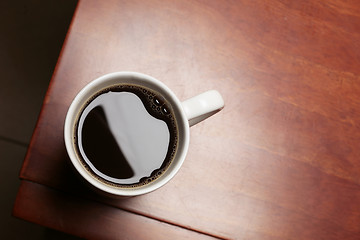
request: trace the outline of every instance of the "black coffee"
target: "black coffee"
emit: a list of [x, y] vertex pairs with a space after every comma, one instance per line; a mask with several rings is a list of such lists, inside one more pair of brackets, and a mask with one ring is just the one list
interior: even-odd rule
[[83, 109], [77, 122], [75, 134], [75, 140], [78, 154], [84, 167], [98, 180], [107, 184], [120, 187], [137, 187], [151, 182], [160, 177], [167, 169], [171, 163], [177, 149], [178, 131], [173, 111], [169, 103], [158, 93], [146, 88], [134, 85], [119, 85], [101, 91], [90, 99]]

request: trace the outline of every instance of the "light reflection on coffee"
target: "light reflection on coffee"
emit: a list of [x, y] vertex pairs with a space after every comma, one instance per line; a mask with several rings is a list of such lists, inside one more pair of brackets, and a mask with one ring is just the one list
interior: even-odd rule
[[111, 87], [99, 92], [86, 104], [79, 117], [75, 130], [75, 136], [77, 152], [84, 167], [90, 172], [92, 176], [100, 181], [109, 185], [125, 188], [142, 186], [155, 180], [163, 174], [171, 163], [176, 151], [178, 139], [178, 130], [171, 105], [158, 93], [143, 87], [128, 84]]

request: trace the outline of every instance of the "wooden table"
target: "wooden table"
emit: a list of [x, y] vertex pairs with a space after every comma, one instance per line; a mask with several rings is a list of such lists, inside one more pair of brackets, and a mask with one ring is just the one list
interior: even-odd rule
[[[14, 207], [14, 216], [85, 238], [122, 239], [210, 239], [215, 238], [238, 239], [360, 239], [360, 6], [357, 1], [259, 1], [220, 1], [197, 0], [191, 1], [131, 0], [80, 0], [56, 68], [20, 175], [22, 182]], [[104, 74], [116, 71], [137, 71], [153, 76], [166, 84], [183, 100], [210, 89], [216, 89], [222, 93], [226, 105], [222, 112], [191, 128], [191, 136], [189, 152], [183, 167], [173, 180], [159, 190], [143, 196], [119, 200], [106, 199], [97, 195], [87, 188], [71, 169], [63, 142], [63, 128], [66, 111], [77, 92], [89, 82]]]

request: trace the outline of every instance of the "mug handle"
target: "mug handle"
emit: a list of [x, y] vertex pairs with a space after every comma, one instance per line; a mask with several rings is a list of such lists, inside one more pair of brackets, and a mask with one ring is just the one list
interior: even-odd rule
[[202, 121], [216, 113], [220, 111], [224, 106], [224, 101], [222, 97], [218, 91], [214, 90], [210, 90], [182, 102], [182, 106], [185, 113], [189, 122], [190, 127]]

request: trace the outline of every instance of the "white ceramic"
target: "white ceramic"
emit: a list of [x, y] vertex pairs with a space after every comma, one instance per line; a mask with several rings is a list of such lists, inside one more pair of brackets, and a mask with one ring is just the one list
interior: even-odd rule
[[[111, 196], [134, 196], [144, 194], [152, 191], [166, 184], [179, 170], [184, 160], [188, 150], [189, 142], [189, 127], [203, 120], [224, 108], [224, 102], [220, 94], [214, 90], [209, 91], [196, 96], [181, 103], [173, 92], [165, 85], [158, 80], [150, 76], [144, 74], [133, 72], [118, 72], [105, 75], [93, 81], [84, 87], [77, 95], [70, 106], [65, 120], [64, 131], [64, 138], [67, 151], [73, 165], [78, 173], [89, 183], [97, 189]], [[74, 137], [75, 125], [81, 110], [88, 100], [97, 92], [105, 88], [122, 83], [135, 84], [149, 88], [161, 93], [172, 106], [178, 126], [179, 133], [178, 136], [178, 149], [172, 163], [165, 173], [156, 180], [144, 186], [132, 188], [119, 188], [107, 185], [92, 177], [82, 165], [78, 159], [75, 148]]]

